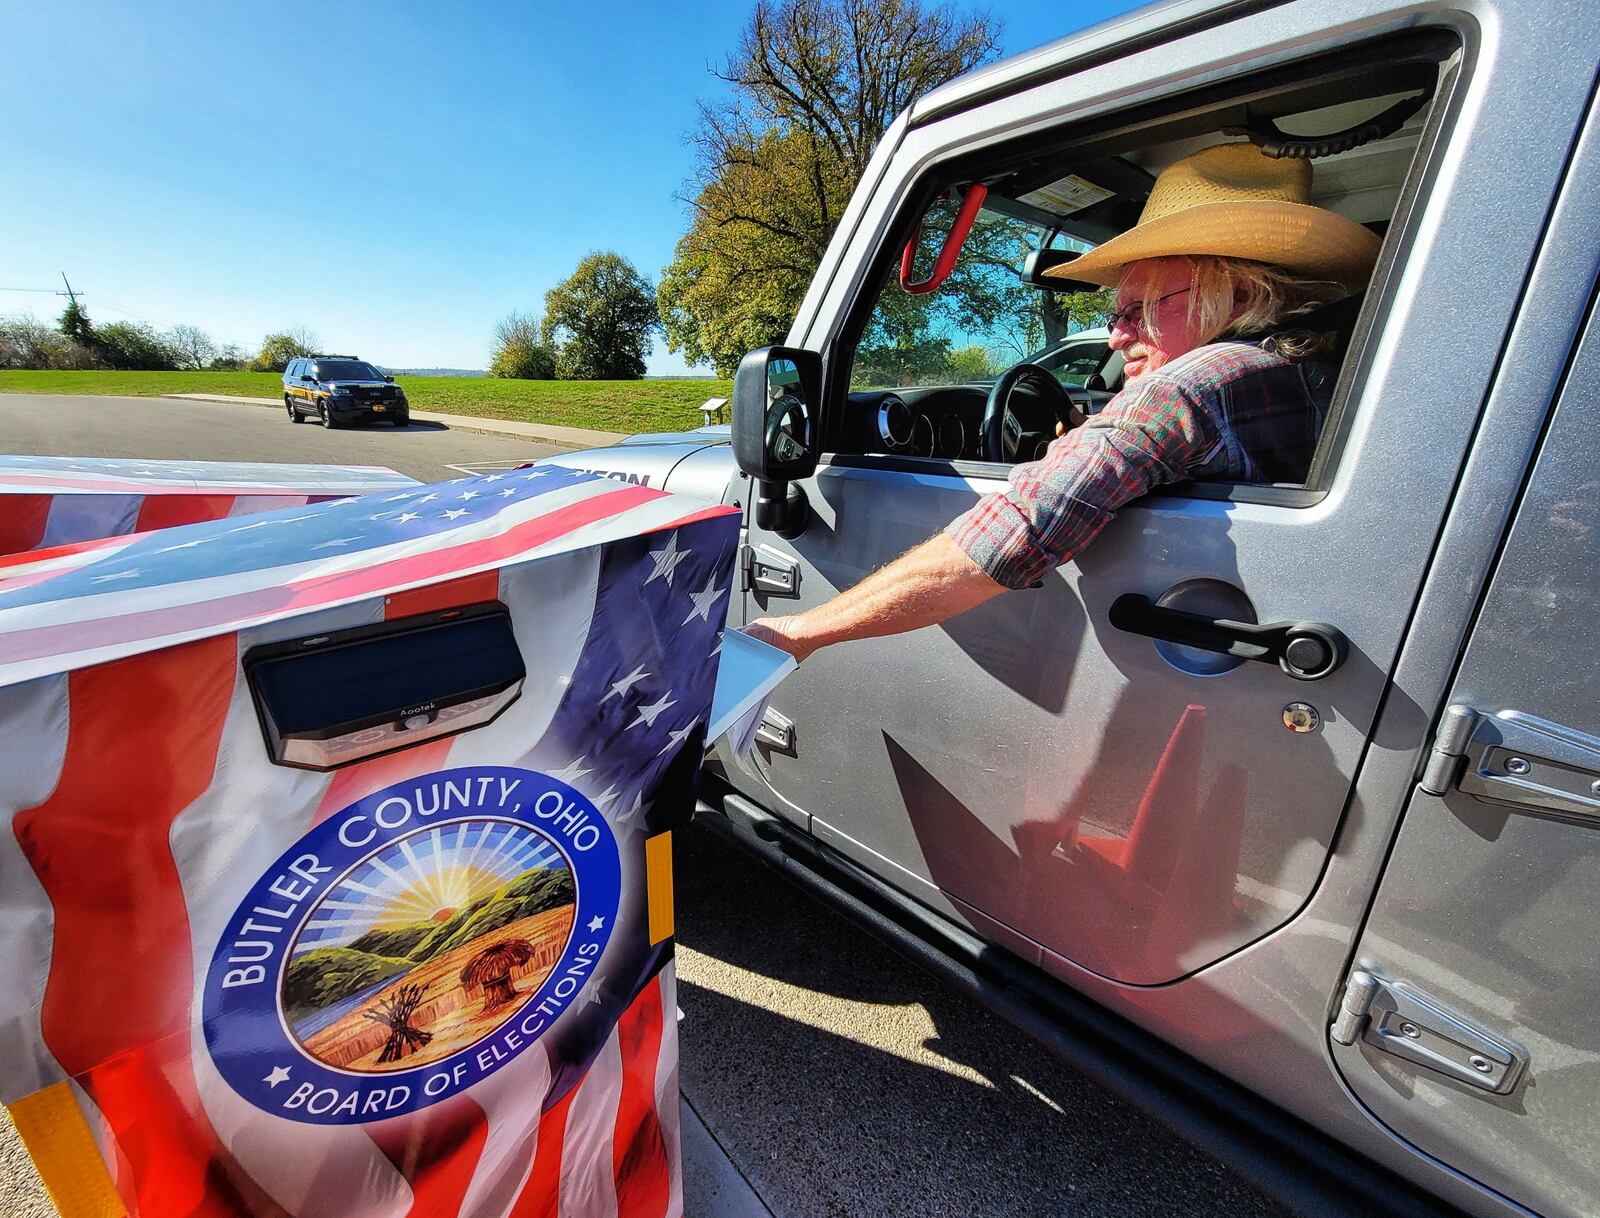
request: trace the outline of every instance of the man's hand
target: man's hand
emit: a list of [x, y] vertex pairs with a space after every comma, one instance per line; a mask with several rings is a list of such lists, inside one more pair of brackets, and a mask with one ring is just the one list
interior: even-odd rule
[[821, 647], [856, 639], [891, 635], [942, 622], [989, 600], [1006, 590], [974, 563], [954, 541], [940, 533], [833, 599], [798, 615], [757, 619], [744, 628], [751, 636], [788, 652], [800, 663]]
[[799, 663], [803, 662], [816, 648], [804, 639], [804, 625], [800, 615], [780, 617], [760, 618], [743, 627], [743, 632], [764, 643], [788, 652]]

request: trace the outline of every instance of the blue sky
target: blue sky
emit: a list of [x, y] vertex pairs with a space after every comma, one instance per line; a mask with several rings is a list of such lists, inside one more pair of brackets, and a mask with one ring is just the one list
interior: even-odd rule
[[[715, 99], [723, 86], [707, 70], [731, 49], [749, 12], [749, 3], [530, 5], [378, 3], [164, 4], [24, 0], [9, 9], [0, 72], [0, 312], [57, 316], [64, 300], [13, 288], [56, 288], [65, 269], [94, 319], [189, 323], [253, 350], [268, 330], [306, 324], [329, 346], [394, 366], [484, 367], [492, 325], [512, 309], [537, 313], [544, 293], [592, 249], [616, 249], [654, 281], [688, 222], [678, 194], [694, 168], [684, 136], [694, 123], [696, 99]], [[1126, 0], [1054, 3], [1016, 0], [991, 10], [1003, 16], [1002, 48], [1020, 52], [1132, 7]], [[655, 374], [683, 373], [683, 361], [659, 346], [649, 364]]]

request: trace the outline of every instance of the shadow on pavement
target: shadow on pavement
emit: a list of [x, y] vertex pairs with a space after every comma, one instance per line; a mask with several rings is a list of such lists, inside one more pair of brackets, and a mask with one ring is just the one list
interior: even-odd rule
[[806, 1215], [1222, 1215], [1243, 1218], [1283, 1213], [1242, 1180], [1041, 1049], [1020, 1032], [896, 955], [753, 858], [697, 827], [680, 835], [677, 867], [684, 1092], [778, 1218]]
[[410, 420], [406, 426], [397, 428], [384, 421], [372, 421], [345, 425], [334, 430], [342, 430], [378, 433], [396, 433], [400, 434], [429, 431], [436, 432], [446, 432], [451, 430], [446, 424], [432, 421]]

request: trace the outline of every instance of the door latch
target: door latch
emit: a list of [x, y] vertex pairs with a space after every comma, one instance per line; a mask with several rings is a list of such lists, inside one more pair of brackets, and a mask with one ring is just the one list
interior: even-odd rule
[[1438, 1072], [1465, 1084], [1497, 1094], [1510, 1093], [1528, 1064], [1527, 1050], [1492, 1032], [1404, 982], [1388, 980], [1360, 968], [1348, 977], [1340, 1009], [1330, 1029], [1330, 1037], [1339, 1044], [1352, 1045], [1359, 1039], [1374, 1048]]
[[1207, 616], [1162, 606], [1139, 594], [1123, 594], [1112, 603], [1108, 615], [1110, 623], [1119, 630], [1243, 659], [1277, 664], [1285, 674], [1298, 680], [1316, 680], [1328, 676], [1342, 664], [1349, 650], [1345, 636], [1333, 626], [1316, 622], [1251, 623]]
[[782, 552], [762, 544], [753, 545], [747, 544], [743, 547], [742, 564], [744, 575], [744, 590], [779, 597], [799, 597], [799, 570], [797, 561]]
[[1453, 785], [1476, 798], [1515, 805], [1527, 812], [1591, 824], [1600, 823], [1600, 739], [1512, 709], [1487, 716], [1459, 703], [1446, 708], [1418, 786], [1427, 793], [1441, 796]]

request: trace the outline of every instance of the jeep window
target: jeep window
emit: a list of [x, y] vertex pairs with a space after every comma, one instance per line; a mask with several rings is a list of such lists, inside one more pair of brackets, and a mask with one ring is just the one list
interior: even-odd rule
[[1030, 357], [1032, 361], [1047, 369], [1064, 385], [1081, 389], [1089, 377], [1102, 371], [1110, 353], [1106, 338], [1098, 337], [1091, 340], [1075, 343], [1070, 342]]
[[[981, 207], [948, 278], [933, 291], [916, 295], [902, 288], [898, 268], [879, 296], [857, 350], [850, 383], [853, 389], [883, 389], [956, 384], [988, 384], [1001, 372], [1075, 328], [1070, 317], [1055, 311], [1056, 296], [1024, 285], [1021, 274], [1025, 258], [1042, 248], [1088, 248], [1087, 243], [1052, 243], [1050, 217], [1029, 215], [1026, 210], [998, 199]], [[913, 266], [914, 281], [927, 278], [961, 205], [957, 192], [951, 191], [931, 208], [922, 225]], [[1097, 322], [1099, 310], [1091, 308], [1083, 315]]]
[[359, 361], [319, 361], [316, 366], [316, 377], [322, 381], [357, 380], [382, 380], [381, 375], [367, 363]]
[[[1342, 61], [1328, 59], [1211, 87], [1203, 105], [1126, 120], [1113, 116], [952, 157], [914, 186], [874, 260], [875, 271], [834, 340], [843, 361], [828, 360], [834, 384], [846, 392], [845, 408], [824, 422], [828, 449], [848, 463], [915, 458], [985, 461], [980, 428], [988, 389], [1004, 370], [1025, 360], [1038, 363], [1079, 394], [1084, 410], [1103, 408], [1120, 386], [1121, 360], [1104, 356], [1103, 330], [1085, 336], [1088, 347], [1079, 351], [1070, 335], [1107, 323], [1111, 292], [1044, 290], [1025, 281], [1024, 260], [1035, 251], [1085, 251], [1136, 224], [1155, 177], [1170, 164], [1200, 149], [1276, 125], [1278, 135], [1311, 143], [1333, 134], [1359, 132], [1338, 153], [1315, 158], [1311, 201], [1384, 234], [1426, 158], [1417, 156], [1434, 107], [1441, 70], [1457, 49], [1453, 39], [1421, 35], [1415, 42], [1360, 48]], [[987, 193], [947, 280], [925, 293], [906, 290], [927, 280], [967, 191], [977, 184]], [[1322, 312], [1336, 368], [1349, 364], [1361, 301], [1352, 297], [1342, 313]], [[1313, 470], [1323, 469], [1350, 380], [1342, 370]], [[1185, 485], [1181, 494], [1232, 497], [1232, 484]], [[902, 253], [909, 239], [915, 241], [909, 274], [902, 275]], [[1380, 115], [1393, 119], [1375, 138], [1370, 132]], [[1367, 301], [1359, 316], [1374, 316], [1376, 302]]]

